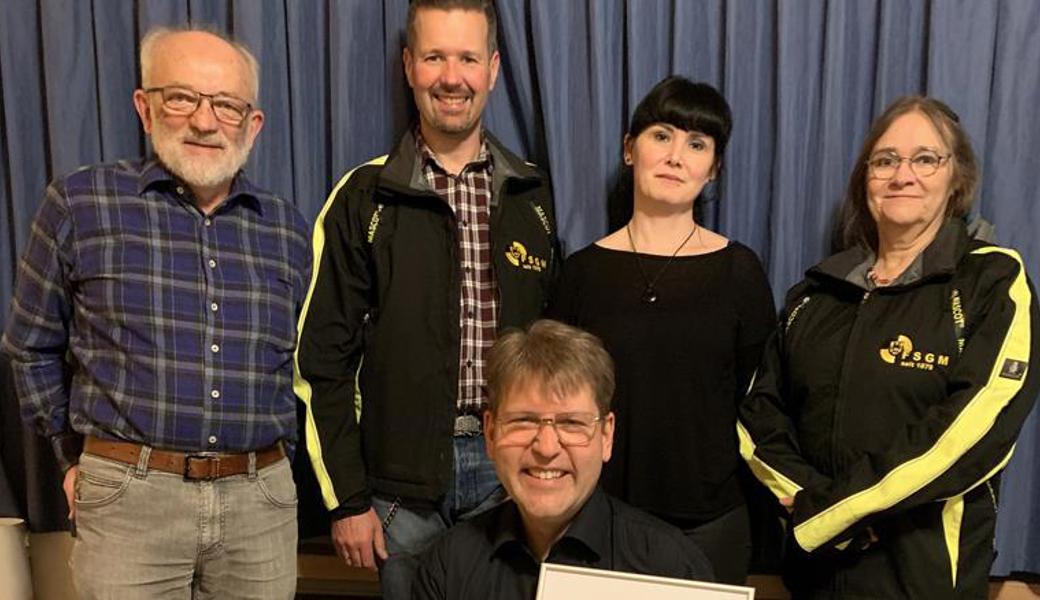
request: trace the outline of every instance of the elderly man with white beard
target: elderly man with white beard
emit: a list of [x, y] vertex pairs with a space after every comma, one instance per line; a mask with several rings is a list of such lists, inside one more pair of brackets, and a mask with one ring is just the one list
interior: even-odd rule
[[20, 263], [10, 317], [0, 348], [11, 358], [24, 418], [50, 440], [65, 474], [64, 490], [77, 533], [71, 561], [80, 598], [293, 597], [296, 579], [296, 494], [287, 457], [297, 437], [292, 372], [296, 317], [308, 286], [311, 258], [306, 223], [291, 203], [251, 184], [241, 171], [265, 118], [258, 105], [258, 63], [244, 46], [218, 34], [196, 30], [151, 30], [141, 42], [141, 86], [132, 100], [154, 149], [154, 157], [83, 168], [52, 182], [46, 190]]

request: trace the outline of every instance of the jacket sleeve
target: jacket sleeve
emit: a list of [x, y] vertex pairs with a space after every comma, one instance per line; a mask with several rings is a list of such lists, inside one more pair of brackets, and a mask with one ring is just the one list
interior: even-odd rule
[[48, 438], [63, 471], [78, 463], [83, 437], [72, 430], [69, 418], [68, 370], [65, 356], [69, 343], [69, 323], [72, 317], [72, 295], [67, 282], [69, 272], [73, 268], [72, 227], [67, 198], [58, 183], [48, 187], [32, 225], [27, 246], [19, 264], [8, 324], [1, 345], [4, 352], [10, 357], [12, 371], [24, 421]]
[[992, 246], [976, 250], [968, 260], [981, 262], [966, 307], [971, 314], [964, 349], [948, 376], [946, 401], [932, 407], [921, 419], [902, 428], [893, 427], [892, 438], [883, 452], [863, 454], [828, 485], [803, 489], [796, 498], [794, 515], [795, 537], [801, 547], [809, 551], [842, 537], [860, 521], [870, 516], [901, 511], [927, 502], [955, 499], [990, 479], [1009, 462], [1015, 440], [1037, 394], [1040, 376], [1032, 366], [1038, 359], [1038, 336], [1032, 325], [1038, 317], [1037, 303], [1017, 252]]
[[784, 391], [784, 328], [790, 317], [784, 317], [766, 343], [759, 368], [753, 376], [746, 396], [739, 406], [737, 428], [740, 453], [757, 479], [778, 498], [791, 497], [805, 488], [826, 486], [830, 479], [819, 472], [802, 457], [792, 416], [792, 408]]
[[360, 394], [355, 394], [357, 376], [364, 348], [364, 328], [371, 306], [371, 278], [368, 267], [368, 247], [359, 207], [349, 205], [356, 200], [349, 192], [354, 170], [345, 175], [332, 192], [316, 221], [313, 233], [313, 268], [309, 289], [300, 314], [294, 377], [294, 390], [305, 406], [304, 438], [325, 506], [337, 516], [349, 516], [362, 513], [371, 506], [362, 452], [359, 425], [361, 406]]
[[581, 268], [575, 268], [575, 256], [564, 261], [554, 287], [552, 295], [545, 313], [546, 318], [578, 326], [578, 314], [582, 296], [582, 291], [580, 283]]

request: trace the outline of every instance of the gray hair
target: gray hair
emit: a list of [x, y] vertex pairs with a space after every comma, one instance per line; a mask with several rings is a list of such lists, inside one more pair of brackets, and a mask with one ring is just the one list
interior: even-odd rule
[[258, 61], [247, 46], [233, 39], [228, 35], [209, 26], [190, 26], [170, 27], [161, 26], [152, 28], [141, 38], [139, 55], [142, 87], [150, 87], [151, 79], [151, 74], [155, 48], [158, 43], [169, 36], [182, 33], [197, 32], [209, 34], [227, 43], [237, 51], [246, 65], [251, 80], [247, 82], [253, 97], [251, 101], [255, 104], [259, 98], [260, 69]]

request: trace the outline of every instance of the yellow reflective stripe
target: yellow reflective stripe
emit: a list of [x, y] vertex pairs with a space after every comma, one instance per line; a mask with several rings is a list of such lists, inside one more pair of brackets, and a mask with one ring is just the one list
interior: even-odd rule
[[1007, 454], [997, 465], [981, 478], [969, 487], [958, 494], [959, 495], [964, 495], [987, 482], [999, 472], [1004, 469], [1012, 457], [1015, 449], [1015, 445], [1013, 445]]
[[957, 568], [959, 556], [959, 539], [962, 523], [964, 507], [963, 496], [957, 496], [946, 501], [942, 511], [942, 520], [945, 542], [950, 561], [951, 577], [951, 587], [955, 588], [957, 580]]
[[[738, 419], [737, 429], [740, 453], [757, 479], [765, 485], [779, 499], [794, 496], [796, 492], [801, 490], [801, 487], [757, 457], [754, 453], [756, 447], [749, 433]], [[757, 369], [753, 374], [745, 394], [750, 394], [757, 379]]]
[[999, 376], [1006, 359], [1013, 359], [1029, 364], [1031, 325], [1030, 313], [1031, 293], [1027, 284], [1024, 266], [1018, 253], [1013, 250], [996, 247], [976, 249], [972, 254], [1004, 253], [1019, 264], [1019, 272], [1009, 289], [1009, 297], [1014, 307], [1014, 315], [992, 367], [987, 381], [967, 404], [946, 430], [927, 451], [893, 469], [876, 484], [838, 502], [795, 527], [795, 537], [801, 547], [808, 551], [814, 550], [863, 517], [895, 505], [932, 482], [954, 465], [959, 458], [985, 436], [1002, 410], [1024, 385], [1025, 377], [1015, 380]]
[[1012, 445], [1004, 459], [999, 463], [987, 474], [967, 490], [967, 492], [976, 487], [985, 483], [1002, 470], [1003, 470], [1010, 461], [1014, 453], [1017, 443]]
[[992, 469], [975, 483], [968, 488], [960, 495], [946, 499], [942, 513], [942, 519], [945, 541], [950, 560], [952, 580], [952, 586], [956, 588], [957, 568], [959, 557], [959, 536], [962, 525], [964, 504], [963, 499], [964, 495], [979, 486], [984, 484], [988, 481], [1006, 466], [1014, 453], [1015, 446], [1012, 446], [1006, 456]]
[[757, 479], [766, 486], [777, 498], [784, 498], [793, 496], [802, 488], [779, 471], [773, 468], [755, 455], [755, 445], [748, 430], [738, 420], [737, 427], [740, 453]]
[[356, 422], [360, 424], [362, 409], [362, 396], [360, 388], [360, 374], [364, 360], [364, 355], [362, 355], [359, 360], [358, 366], [355, 373], [354, 392], [354, 398], [355, 416]]
[[[304, 425], [307, 450], [320, 488], [324, 504], [330, 510], [339, 506], [340, 502], [335, 493], [333, 483], [323, 460], [323, 453], [311, 405], [312, 391], [310, 383], [300, 375], [298, 360], [299, 344], [293, 356], [294, 367], [293, 380], [294, 393], [303, 401], [306, 408], [305, 421]], [[356, 170], [362, 166], [383, 165], [388, 157], [384, 155], [353, 169], [344, 175], [331, 191], [317, 218], [312, 237], [313, 258], [312, 267], [312, 278], [303, 305], [298, 322], [298, 340], [302, 338], [303, 330], [317, 278], [325, 243], [324, 219], [334, 202], [339, 191], [351, 177]], [[360, 416], [360, 392], [355, 392], [355, 413]]]

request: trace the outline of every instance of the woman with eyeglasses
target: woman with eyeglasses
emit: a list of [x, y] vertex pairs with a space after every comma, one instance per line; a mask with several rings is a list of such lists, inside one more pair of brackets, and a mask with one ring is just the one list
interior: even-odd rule
[[755, 474], [791, 513], [789, 560], [784, 577], [795, 598], [985, 598], [992, 559], [999, 473], [1010, 458], [1015, 439], [1037, 395], [1038, 309], [1031, 282], [1017, 252], [969, 238], [964, 221], [975, 195], [979, 176], [974, 153], [954, 111], [938, 100], [918, 96], [898, 99], [872, 125], [849, 180], [843, 213], [846, 250], [816, 265], [788, 294], [780, 328], [770, 341], [750, 392], [740, 408], [741, 452]]
[[751, 552], [749, 517], [739, 475], [741, 467], [735, 431], [736, 411], [776, 319], [772, 296], [761, 262], [749, 248], [705, 228], [695, 220], [694, 209], [708, 183], [719, 177], [732, 125], [730, 110], [724, 98], [711, 86], [674, 76], [659, 82], [637, 106], [623, 144], [624, 180], [631, 181], [631, 218], [617, 230], [568, 258], [549, 315], [587, 330], [600, 337], [616, 362], [617, 379], [614, 406], [617, 422], [612, 460], [604, 467], [602, 485], [610, 493], [679, 527], [706, 553], [714, 568], [717, 581], [744, 584]]

